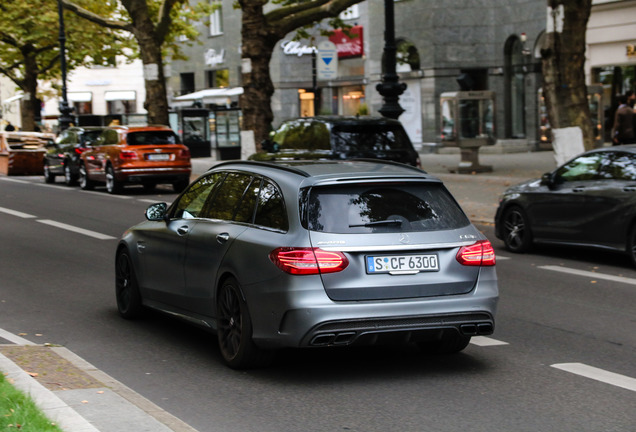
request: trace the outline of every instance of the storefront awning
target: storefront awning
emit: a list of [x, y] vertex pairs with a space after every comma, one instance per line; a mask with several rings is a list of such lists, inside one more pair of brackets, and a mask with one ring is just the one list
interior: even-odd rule
[[92, 92], [69, 92], [68, 94], [67, 92], [67, 97], [68, 101], [73, 102], [90, 102], [92, 99]]
[[17, 94], [17, 95], [10, 97], [2, 101], [3, 104], [8, 104], [21, 99], [25, 97], [25, 95], [23, 94]]
[[189, 106], [193, 103], [199, 101], [205, 104], [225, 104], [229, 97], [243, 94], [243, 87], [236, 87], [234, 88], [217, 88], [207, 89], [180, 96], [174, 98], [171, 105], [174, 107], [178, 107]]
[[107, 91], [103, 94], [106, 101], [132, 101], [136, 100], [136, 92], [131, 90], [132, 91]]

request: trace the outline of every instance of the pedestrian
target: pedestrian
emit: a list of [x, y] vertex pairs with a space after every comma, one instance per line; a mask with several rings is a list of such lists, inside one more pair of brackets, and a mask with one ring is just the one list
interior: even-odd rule
[[15, 131], [15, 127], [9, 122], [7, 120], [7, 125], [5, 127], [5, 131]]
[[613, 145], [629, 144], [636, 143], [636, 138], [634, 132], [634, 111], [628, 102], [628, 95], [626, 94], [618, 97], [619, 106], [616, 112], [614, 123], [612, 130], [612, 137]]

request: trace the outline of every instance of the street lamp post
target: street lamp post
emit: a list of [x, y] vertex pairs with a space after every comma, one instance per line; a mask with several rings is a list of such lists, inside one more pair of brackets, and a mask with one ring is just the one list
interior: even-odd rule
[[73, 120], [70, 114], [73, 110], [69, 106], [67, 97], [66, 76], [65, 33], [63, 13], [63, 8], [61, 0], [58, 0], [59, 28], [60, 59], [60, 63], [62, 79], [62, 99], [59, 104], [60, 115], [58, 120], [60, 131], [67, 129], [71, 124]]
[[382, 82], [376, 86], [377, 91], [383, 96], [383, 104], [379, 111], [384, 117], [396, 119], [405, 111], [399, 104], [399, 97], [406, 89], [406, 84], [398, 82], [399, 78], [396, 72], [396, 46], [394, 32], [394, 0], [384, 0], [385, 8], [385, 31], [384, 36], [385, 42], [383, 54], [384, 60], [384, 72], [382, 76]]

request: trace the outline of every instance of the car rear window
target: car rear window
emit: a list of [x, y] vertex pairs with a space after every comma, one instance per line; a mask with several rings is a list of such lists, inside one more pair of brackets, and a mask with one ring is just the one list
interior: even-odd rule
[[127, 145], [150, 145], [173, 144], [181, 143], [175, 133], [171, 131], [145, 131], [141, 132], [129, 132], [127, 135]]
[[389, 233], [430, 231], [456, 229], [469, 225], [469, 221], [454, 199], [441, 183], [432, 183], [428, 183], [359, 185], [340, 187], [315, 187], [309, 191], [305, 215], [305, 225], [309, 230], [330, 233]]
[[397, 125], [375, 124], [366, 124], [362, 125], [334, 125], [331, 131], [333, 146], [335, 151], [347, 153], [353, 151], [357, 152], [361, 151], [374, 152], [411, 149], [412, 145], [406, 133], [403, 128]]

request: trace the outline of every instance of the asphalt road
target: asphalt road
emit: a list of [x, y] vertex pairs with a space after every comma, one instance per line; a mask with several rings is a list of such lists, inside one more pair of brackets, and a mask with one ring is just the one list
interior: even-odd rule
[[85, 192], [60, 185], [45, 185], [40, 177], [0, 178], [0, 328], [38, 343], [52, 343], [64, 346], [202, 432], [355, 431], [365, 432], [408, 431], [636, 431], [636, 272], [621, 255], [566, 249], [541, 249], [526, 255], [510, 255], [493, 236], [492, 226], [480, 226], [496, 246], [501, 296], [496, 332], [491, 338], [478, 338], [461, 354], [450, 357], [425, 357], [409, 347], [327, 350], [285, 350], [271, 368], [245, 372], [232, 371], [224, 366], [212, 335], [156, 313], [132, 323], [117, 316], [114, 299], [114, 252], [117, 239], [126, 228], [143, 219], [143, 211], [150, 202], [173, 200], [170, 188], [151, 194], [132, 188], [119, 198], [101, 191]]

